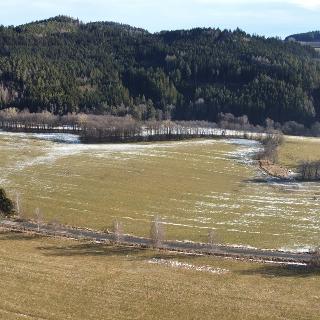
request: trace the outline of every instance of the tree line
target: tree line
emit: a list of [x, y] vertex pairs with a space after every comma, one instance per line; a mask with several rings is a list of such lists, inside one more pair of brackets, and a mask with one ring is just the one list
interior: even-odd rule
[[298, 167], [299, 177], [302, 181], [320, 181], [320, 160], [316, 160], [318, 161], [304, 161], [300, 163]]
[[65, 132], [79, 134], [83, 142], [119, 142], [123, 141], [132, 142], [136, 141], [169, 140], [176, 140], [201, 137], [229, 135], [240, 136], [250, 138], [250, 136], [245, 132], [262, 133], [266, 131], [275, 131], [274, 127], [265, 127], [257, 125], [252, 125], [249, 121], [247, 116], [236, 117], [231, 114], [219, 114], [218, 123], [203, 121], [183, 121], [161, 120], [163, 121], [151, 120], [139, 121], [128, 115], [123, 117], [118, 117], [109, 115], [79, 114], [55, 115], [47, 111], [36, 113], [32, 113], [27, 109], [20, 111], [15, 108], [0, 110], [0, 128], [9, 131], [38, 132]]
[[320, 31], [312, 31], [310, 32], [295, 34], [291, 35], [286, 38], [287, 41], [291, 41], [310, 42], [320, 42]]

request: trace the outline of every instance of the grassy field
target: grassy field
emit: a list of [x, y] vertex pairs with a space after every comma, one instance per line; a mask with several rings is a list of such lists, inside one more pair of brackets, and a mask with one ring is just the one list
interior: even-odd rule
[[285, 137], [285, 141], [283, 145], [279, 148], [279, 162], [284, 165], [290, 168], [295, 169], [301, 161], [311, 160], [312, 161], [320, 159], [320, 139], [316, 138], [294, 137]]
[[[0, 297], [0, 318], [8, 320], [19, 319], [75, 319], [79, 320], [100, 319], [258, 319], [318, 319], [320, 310], [320, 273], [300, 267], [282, 267], [278, 265], [265, 265], [197, 256], [188, 256], [140, 250], [122, 247], [111, 247], [83, 242], [32, 237], [24, 235], [0, 232]], [[185, 263], [178, 268], [168, 266], [174, 262]], [[197, 271], [201, 267], [211, 271]], [[227, 273], [218, 273], [222, 269]], [[160, 263], [149, 263], [156, 261]]]
[[[168, 238], [206, 241], [207, 231], [213, 227], [220, 242], [265, 247], [298, 248], [320, 244], [319, 200], [320, 188], [317, 184], [286, 184], [258, 182], [262, 174], [250, 161], [250, 154], [258, 149], [258, 145], [247, 141], [206, 140], [165, 143], [104, 145], [65, 144], [37, 138], [33, 135], [0, 133], [0, 181], [14, 198], [16, 190], [20, 193], [24, 215], [33, 218], [35, 208], [40, 208], [46, 221], [56, 220], [73, 225], [98, 229], [110, 228], [113, 219], [122, 220], [126, 232], [147, 236], [151, 217], [158, 214], [164, 218]], [[39, 319], [43, 320], [68, 319], [300, 319], [318, 319], [320, 311], [320, 272], [303, 267], [250, 263], [203, 256], [196, 256], [112, 246], [69, 240], [44, 238], [0, 231], [0, 319]], [[280, 150], [280, 161], [293, 168], [298, 158], [290, 155], [299, 147], [304, 155], [316, 156], [316, 141], [301, 144], [289, 138]]]
[[72, 225], [97, 229], [110, 228], [114, 219], [118, 219], [123, 222], [125, 232], [148, 237], [150, 221], [154, 215], [159, 215], [165, 220], [167, 238], [180, 240], [207, 241], [208, 229], [215, 229], [218, 241], [223, 243], [247, 245], [269, 248], [298, 248], [318, 245], [320, 241], [319, 201], [314, 200], [320, 193], [320, 186], [313, 184], [287, 184], [263, 183], [253, 180], [262, 174], [250, 161], [250, 153], [258, 149], [256, 142], [229, 140], [203, 140], [166, 143], [99, 145], [66, 144], [37, 139], [33, 135], [1, 133], [0, 138], [0, 180], [13, 197], [16, 191], [20, 192], [24, 214], [28, 217], [33, 217], [35, 208], [40, 208], [45, 220], [49, 222], [53, 220]]

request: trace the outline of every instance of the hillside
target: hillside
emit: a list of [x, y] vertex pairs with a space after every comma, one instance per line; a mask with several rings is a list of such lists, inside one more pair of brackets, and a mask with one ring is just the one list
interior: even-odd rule
[[320, 31], [314, 31], [310, 32], [291, 35], [286, 38], [286, 40], [294, 39], [295, 40], [301, 42], [320, 42]]
[[319, 53], [320, 53], [320, 31], [315, 31], [311, 32], [292, 35], [286, 38], [286, 41], [291, 41], [289, 42], [296, 41], [305, 46], [309, 46], [313, 48]]
[[320, 65], [316, 51], [309, 47], [304, 47], [296, 43], [250, 35], [238, 29], [234, 31], [207, 28], [201, 29], [169, 31], [153, 34], [141, 29], [110, 22], [96, 22], [84, 24], [75, 19], [60, 16], [16, 27], [0, 27], [0, 109], [12, 106], [22, 109], [27, 107], [32, 111], [48, 110], [57, 114], [64, 114], [70, 112], [84, 112], [107, 113], [118, 115], [130, 114], [139, 119], [166, 118], [216, 121], [218, 113], [223, 112], [238, 115], [247, 114], [252, 123], [263, 123], [267, 117], [280, 122], [291, 120], [308, 124], [320, 119]]

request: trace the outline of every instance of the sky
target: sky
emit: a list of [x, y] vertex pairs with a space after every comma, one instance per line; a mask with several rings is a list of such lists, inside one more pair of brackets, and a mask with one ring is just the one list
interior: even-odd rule
[[284, 37], [291, 34], [316, 30], [320, 30], [320, 0], [197, 0], [0, 0], [0, 25], [18, 25], [55, 16], [61, 14], [78, 18], [84, 22], [95, 21], [113, 21], [128, 24], [146, 29], [153, 33], [163, 30], [186, 29], [197, 27], [212, 27], [224, 29], [234, 29], [238, 27], [247, 32], [262, 35]]

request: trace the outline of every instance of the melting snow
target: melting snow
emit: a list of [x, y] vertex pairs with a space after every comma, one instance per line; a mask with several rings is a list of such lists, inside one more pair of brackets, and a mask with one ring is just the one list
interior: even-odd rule
[[216, 274], [225, 274], [231, 271], [228, 271], [230, 270], [219, 268], [214, 268], [206, 265], [202, 266], [197, 266], [192, 264], [181, 262], [174, 260], [169, 260], [153, 258], [154, 259], [148, 260], [148, 263], [153, 264], [157, 264], [178, 269], [189, 270], [202, 272], [206, 272]]

